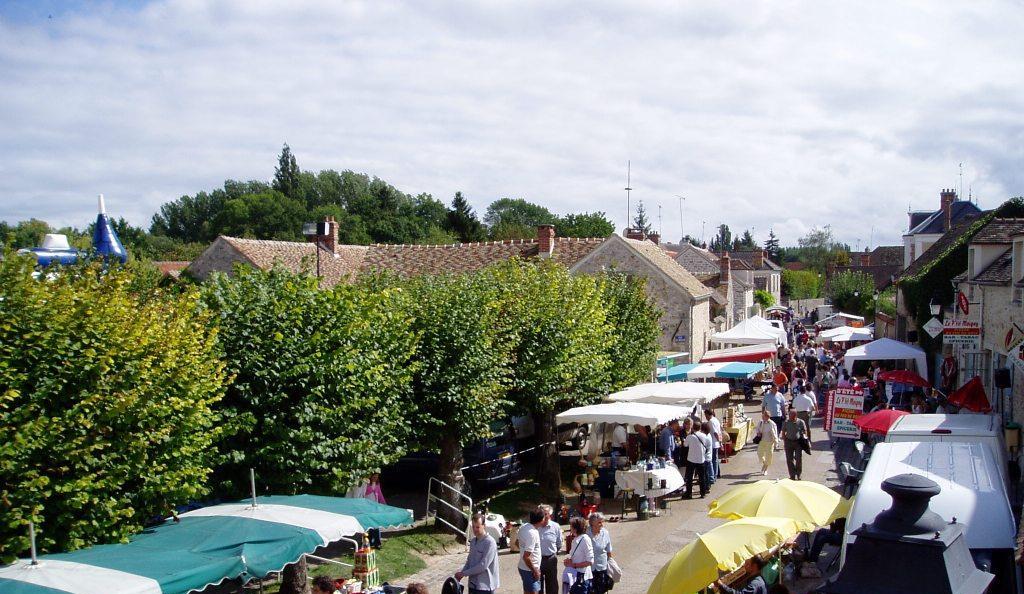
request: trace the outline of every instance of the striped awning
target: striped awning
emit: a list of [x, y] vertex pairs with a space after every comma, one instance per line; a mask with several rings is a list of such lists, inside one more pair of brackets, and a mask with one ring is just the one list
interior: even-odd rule
[[178, 523], [169, 520], [138, 535], [126, 544], [100, 545], [69, 553], [42, 555], [34, 567], [25, 559], [0, 568], [0, 591], [4, 594], [105, 594], [115, 592], [138, 594], [186, 594], [226, 580], [260, 578], [298, 560], [304, 553], [311, 553], [319, 547], [374, 527], [387, 527], [411, 524], [413, 519], [410, 511], [366, 500], [305, 495], [260, 497], [256, 508], [247, 502], [230, 503], [202, 508], [182, 514]]

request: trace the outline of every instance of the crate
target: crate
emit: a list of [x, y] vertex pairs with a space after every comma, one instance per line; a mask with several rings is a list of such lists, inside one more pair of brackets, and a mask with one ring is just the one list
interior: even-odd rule
[[362, 586], [364, 590], [370, 590], [380, 586], [381, 582], [378, 569], [376, 568], [369, 571], [353, 571], [353, 578], [362, 582]]
[[354, 557], [354, 570], [357, 571], [367, 572], [376, 569], [377, 565], [376, 560], [376, 551], [373, 549], [368, 547], [356, 551]]

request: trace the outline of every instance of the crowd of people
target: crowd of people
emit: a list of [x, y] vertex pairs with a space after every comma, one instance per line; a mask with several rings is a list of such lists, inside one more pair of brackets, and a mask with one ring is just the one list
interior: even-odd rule
[[[524, 594], [603, 594], [612, 589], [613, 579], [610, 572], [616, 570], [611, 537], [604, 525], [605, 517], [601, 512], [592, 512], [588, 518], [577, 516], [570, 518], [567, 535], [555, 520], [552, 506], [541, 504], [530, 513], [529, 522], [519, 528], [517, 540], [520, 555], [517, 566]], [[465, 565], [455, 576], [456, 581], [468, 578], [468, 594], [492, 594], [498, 590], [500, 583], [496, 540], [486, 532], [485, 515], [478, 513], [471, 519], [473, 536]], [[558, 558], [564, 552], [560, 569]]]

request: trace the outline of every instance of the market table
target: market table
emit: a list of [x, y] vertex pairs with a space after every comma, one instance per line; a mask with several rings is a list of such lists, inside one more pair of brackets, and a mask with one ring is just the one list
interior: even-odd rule
[[739, 452], [745, 446], [747, 442], [753, 438], [754, 426], [753, 421], [748, 419], [745, 423], [738, 423], [731, 427], [725, 428], [725, 432], [729, 434], [732, 444], [733, 452]]
[[[632, 489], [638, 495], [645, 495], [649, 497], [661, 497], [680, 489], [684, 484], [683, 476], [675, 465], [668, 461], [665, 468], [657, 468], [650, 470], [622, 470], [616, 471], [615, 478], [617, 486], [622, 490]], [[647, 482], [649, 478], [654, 480], [655, 489], [647, 489]], [[665, 480], [666, 488], [662, 489], [660, 485], [662, 480]]]

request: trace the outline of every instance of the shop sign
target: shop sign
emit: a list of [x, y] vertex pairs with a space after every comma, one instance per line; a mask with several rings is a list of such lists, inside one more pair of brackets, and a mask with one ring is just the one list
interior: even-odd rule
[[675, 335], [673, 339], [675, 341], [673, 342], [681, 343], [686, 341], [686, 335]]
[[933, 338], [937, 337], [943, 330], [944, 327], [941, 321], [934, 317], [932, 317], [922, 328]]
[[859, 437], [861, 432], [854, 422], [859, 417], [863, 414], [864, 398], [864, 391], [846, 388], [838, 388], [829, 392], [826, 410], [825, 425], [825, 430], [831, 432], [832, 437], [848, 437], [855, 438]]
[[957, 305], [960, 311], [965, 315], [969, 315], [969, 303], [967, 297], [963, 291], [959, 291], [957, 297]]
[[1012, 351], [1024, 341], [1024, 332], [1015, 323], [1011, 323], [1011, 327], [1004, 336], [1004, 352], [1008, 354], [1012, 354]]
[[944, 325], [943, 332], [943, 343], [946, 345], [956, 346], [966, 350], [980, 350], [981, 346], [981, 332], [980, 323], [967, 320], [947, 320]]

